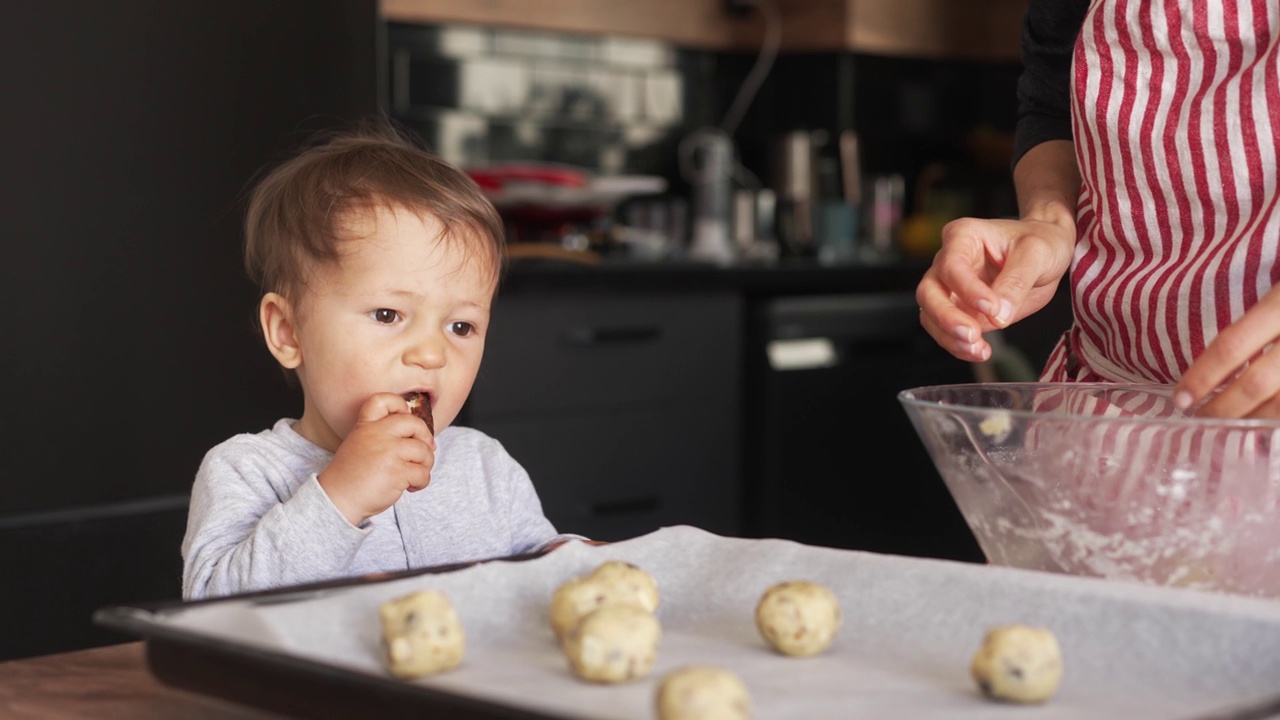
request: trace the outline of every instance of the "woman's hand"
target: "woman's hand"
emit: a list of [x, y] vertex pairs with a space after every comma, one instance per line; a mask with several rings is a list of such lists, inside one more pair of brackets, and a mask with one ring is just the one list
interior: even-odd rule
[[1181, 377], [1175, 389], [1175, 403], [1184, 409], [1204, 400], [1220, 385], [1222, 390], [1196, 410], [1196, 415], [1225, 418], [1280, 418], [1280, 351], [1273, 352], [1273, 346], [1280, 338], [1280, 284], [1273, 287], [1247, 312], [1219, 333]]
[[1045, 307], [1053, 298], [1059, 283], [1070, 267], [1076, 239], [1076, 210], [1081, 182], [1071, 141], [1051, 140], [1032, 147], [1018, 161], [1013, 174], [1019, 202], [1020, 220], [987, 220], [964, 218], [949, 223], [942, 231], [942, 246], [917, 288], [916, 297], [921, 310], [921, 323], [938, 344], [961, 360], [980, 362], [990, 359], [991, 350], [982, 333], [1007, 326]]
[[947, 224], [942, 231], [942, 246], [917, 288], [916, 298], [920, 307], [922, 325], [938, 344], [961, 360], [980, 362], [990, 358], [991, 350], [982, 333], [1007, 326], [1041, 309], [1053, 299], [1059, 282], [1070, 266], [1075, 239], [1075, 219], [1060, 213], [1051, 220], [1031, 219], [1011, 220], [963, 218]]

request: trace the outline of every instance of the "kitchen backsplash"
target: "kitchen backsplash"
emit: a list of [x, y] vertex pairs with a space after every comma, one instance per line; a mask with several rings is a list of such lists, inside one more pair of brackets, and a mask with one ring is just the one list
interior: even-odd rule
[[691, 111], [689, 93], [704, 62], [705, 53], [686, 53], [664, 42], [614, 37], [599, 37], [463, 25], [416, 25], [393, 23], [388, 25], [389, 101], [393, 116], [419, 133], [442, 157], [461, 166], [511, 160], [565, 162], [607, 173], [642, 170], [659, 172], [684, 129], [699, 113]]
[[[464, 166], [506, 161], [540, 161], [571, 164], [605, 173], [651, 174], [666, 177], [674, 194], [690, 190], [678, 162], [680, 142], [698, 128], [720, 123], [757, 59], [756, 52], [720, 52], [688, 48], [661, 41], [458, 24], [388, 23], [387, 99], [391, 113], [449, 161]], [[820, 151], [829, 164], [839, 132], [852, 127], [860, 137], [865, 176], [895, 174], [905, 178], [907, 212], [912, 211], [920, 178], [936, 177], [942, 164], [949, 182], [977, 189], [970, 211], [1000, 215], [1012, 209], [1006, 149], [1014, 121], [1019, 65], [870, 56], [846, 52], [785, 53], [777, 58], [734, 135], [740, 165], [767, 186], [776, 182], [778, 139], [793, 130], [815, 130], [829, 141]], [[979, 157], [974, 147], [995, 147]]]

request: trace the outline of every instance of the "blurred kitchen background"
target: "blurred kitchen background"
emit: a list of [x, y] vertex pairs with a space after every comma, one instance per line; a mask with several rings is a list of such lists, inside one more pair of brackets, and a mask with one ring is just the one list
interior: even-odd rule
[[840, 547], [969, 561], [982, 557], [895, 397], [907, 387], [1033, 375], [1070, 316], [1064, 299], [1005, 335], [995, 361], [974, 367], [942, 353], [919, 328], [913, 292], [947, 220], [967, 214], [998, 216], [1016, 213], [1009, 170], [1023, 0], [229, 0], [20, 1], [6, 4], [0, 24], [0, 93], [6, 108], [3, 301], [10, 308], [4, 342], [5, 476], [0, 508], [0, 660], [127, 640], [91, 625], [92, 611], [107, 604], [178, 598], [187, 493], [204, 451], [235, 433], [258, 431], [301, 407], [251, 327], [257, 292], [243, 275], [239, 253], [242, 200], [256, 173], [315, 132], [382, 111], [481, 182], [504, 213], [511, 255], [480, 379], [461, 420], [498, 438], [530, 470], [551, 519], [562, 529], [614, 541], [678, 523], [731, 535], [781, 537]]

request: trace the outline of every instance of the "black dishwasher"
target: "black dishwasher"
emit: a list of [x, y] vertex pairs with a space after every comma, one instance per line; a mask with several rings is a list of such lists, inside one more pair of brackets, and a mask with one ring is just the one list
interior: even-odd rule
[[972, 366], [942, 351], [921, 328], [913, 292], [799, 296], [759, 300], [749, 308], [746, 411], [746, 532], [753, 537], [781, 537], [811, 544], [904, 555], [982, 562], [982, 554], [895, 395], [901, 390], [916, 386], [974, 381]]

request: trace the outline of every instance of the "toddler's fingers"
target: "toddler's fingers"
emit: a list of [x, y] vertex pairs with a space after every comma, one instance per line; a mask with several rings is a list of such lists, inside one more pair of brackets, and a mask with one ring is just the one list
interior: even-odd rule
[[376, 421], [380, 430], [399, 438], [410, 439], [417, 441], [433, 451], [436, 447], [435, 439], [426, 425], [421, 419], [407, 412], [392, 412]]
[[431, 480], [431, 472], [429, 468], [420, 468], [411, 473], [409, 477], [408, 487], [405, 489], [409, 492], [416, 492], [427, 487]]
[[401, 414], [410, 412], [406, 401], [401, 397], [393, 393], [375, 393], [368, 398], [361, 407], [357, 417], [359, 422], [375, 422], [394, 414]]
[[[426, 487], [430, 482], [435, 458], [434, 447], [429, 447], [423, 442], [419, 442], [417, 438], [405, 438], [399, 446], [399, 457], [406, 462], [406, 473], [407, 491], [414, 492]], [[416, 420], [419, 425], [426, 425], [420, 421]]]
[[435, 454], [434, 448], [421, 438], [416, 437], [406, 437], [398, 441], [395, 447], [395, 456], [402, 461], [422, 466], [428, 469], [434, 466]]

